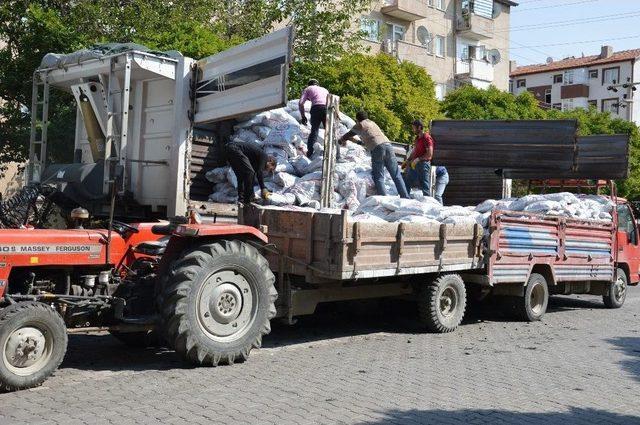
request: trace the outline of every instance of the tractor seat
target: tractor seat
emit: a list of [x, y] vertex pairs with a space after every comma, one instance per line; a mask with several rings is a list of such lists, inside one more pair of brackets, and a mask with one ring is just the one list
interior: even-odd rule
[[171, 237], [163, 237], [156, 241], [149, 241], [143, 242], [137, 245], [133, 248], [134, 252], [150, 256], [158, 256], [163, 255], [165, 251], [170, 238]]

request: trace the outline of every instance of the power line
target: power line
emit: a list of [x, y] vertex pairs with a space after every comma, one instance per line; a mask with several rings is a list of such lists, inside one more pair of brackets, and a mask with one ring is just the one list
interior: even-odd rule
[[562, 4], [558, 4], [543, 6], [533, 7], [531, 8], [517, 9], [514, 10], [510, 13], [527, 11], [534, 10], [538, 10], [552, 8], [556, 8], [561, 7], [582, 4], [595, 2], [600, 0], [580, 0], [582, 1], [578, 1], [570, 3]]
[[566, 27], [585, 24], [592, 24], [623, 19], [635, 18], [640, 17], [640, 11], [632, 15], [621, 16], [613, 18], [593, 18], [586, 20], [571, 22], [560, 22], [545, 24], [540, 24], [534, 27], [533, 26], [524, 28], [525, 27], [519, 27], [514, 29], [508, 30], [509, 29], [501, 30], [495, 30], [495, 32], [520, 31], [533, 31], [550, 28]]
[[561, 46], [577, 44], [583, 44], [599, 42], [608, 41], [612, 41], [629, 39], [640, 38], [640, 35], [635, 35], [631, 36], [621, 37], [615, 38], [592, 40], [576, 41], [563, 43], [559, 43], [539, 45], [531, 46], [524, 46], [512, 48], [508, 49], [511, 50], [525, 48], [548, 47]]
[[555, 21], [542, 24], [534, 24], [511, 27], [510, 29], [498, 30], [494, 30], [494, 32], [503, 32], [514, 31], [533, 30], [553, 27], [562, 26], [566, 26], [577, 25], [585, 23], [591, 23], [608, 21], [613, 20], [631, 18], [640, 16], [640, 11], [633, 11], [635, 12], [622, 13], [610, 15], [606, 15], [599, 17], [593, 17], [562, 21]]

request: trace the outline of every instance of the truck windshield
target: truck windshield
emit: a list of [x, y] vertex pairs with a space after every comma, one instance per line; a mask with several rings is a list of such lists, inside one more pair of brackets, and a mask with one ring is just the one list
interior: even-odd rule
[[628, 234], [628, 239], [632, 244], [637, 244], [637, 235], [635, 230], [635, 226], [631, 212], [627, 205], [618, 205], [617, 209], [618, 217], [618, 225], [619, 231], [623, 231]]

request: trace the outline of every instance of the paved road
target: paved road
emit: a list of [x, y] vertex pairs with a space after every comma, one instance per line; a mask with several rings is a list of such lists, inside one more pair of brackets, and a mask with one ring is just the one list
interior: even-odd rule
[[640, 288], [632, 288], [623, 310], [604, 310], [598, 297], [560, 297], [552, 299], [549, 311], [542, 322], [533, 324], [512, 323], [493, 311], [490, 305], [475, 310], [457, 332], [445, 335], [421, 334], [413, 323], [410, 304], [396, 303], [355, 315], [346, 313], [347, 307], [333, 307], [314, 317], [301, 320], [295, 327], [275, 326], [263, 349], [254, 351], [246, 364], [215, 368], [187, 368], [170, 352], [159, 350], [129, 351], [108, 335], [72, 336], [67, 357], [58, 373], [38, 389], [0, 395], [0, 424], [24, 423], [81, 424], [173, 423], [178, 424], [240, 423], [271, 424], [331, 424], [444, 423], [448, 424], [557, 423], [640, 423]]

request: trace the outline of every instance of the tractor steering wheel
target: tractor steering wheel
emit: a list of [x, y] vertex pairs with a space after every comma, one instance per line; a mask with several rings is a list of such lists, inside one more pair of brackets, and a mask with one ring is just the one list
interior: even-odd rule
[[114, 228], [117, 232], [122, 234], [130, 232], [133, 233], [139, 233], [139, 229], [126, 223], [115, 220], [114, 220], [112, 224]]

